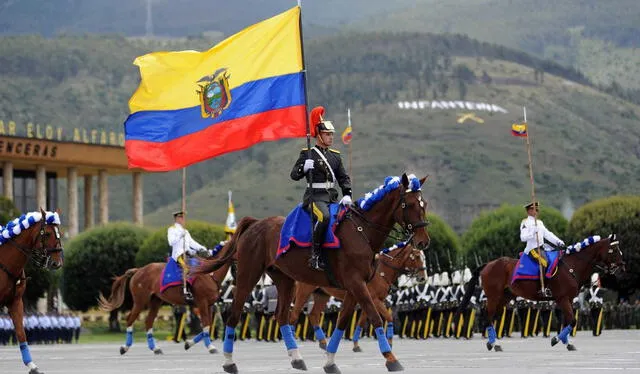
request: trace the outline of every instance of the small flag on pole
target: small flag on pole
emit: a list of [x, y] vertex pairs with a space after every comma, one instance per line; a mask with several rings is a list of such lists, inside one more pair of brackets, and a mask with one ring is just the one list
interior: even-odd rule
[[513, 136], [520, 137], [526, 137], [527, 135], [527, 124], [525, 123], [513, 123], [512, 126], [511, 132]]
[[237, 226], [235, 215], [234, 207], [233, 205], [231, 195], [232, 197], [232, 191], [229, 191], [228, 194], [229, 197], [228, 202], [228, 214], [224, 230], [227, 234], [231, 235], [231, 234], [235, 233]]
[[346, 129], [343, 132], [341, 137], [344, 144], [346, 145], [350, 144], [350, 143], [352, 139], [352, 129], [351, 122], [350, 109], [348, 109], [348, 125]]

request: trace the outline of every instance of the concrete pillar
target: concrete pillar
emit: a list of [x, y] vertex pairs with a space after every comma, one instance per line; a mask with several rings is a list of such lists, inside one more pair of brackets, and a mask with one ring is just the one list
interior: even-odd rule
[[107, 224], [109, 220], [108, 197], [108, 175], [106, 170], [102, 169], [98, 171], [98, 189], [99, 211], [99, 217], [100, 224]]
[[36, 165], [36, 195], [37, 209], [41, 208], [45, 210], [50, 209], [46, 205], [46, 169], [44, 165]]
[[140, 172], [135, 172], [132, 174], [133, 180], [133, 222], [138, 225], [143, 226], [143, 191], [142, 184], [143, 186], [142, 173]]
[[3, 196], [13, 201], [14, 194], [13, 193], [13, 163], [9, 161], [5, 161], [3, 164]]
[[79, 224], [78, 191], [78, 171], [76, 167], [71, 167], [67, 169], [67, 185], [68, 209], [67, 221], [69, 237], [73, 237], [79, 233]]
[[93, 187], [93, 175], [85, 175], [84, 178], [84, 228], [85, 230], [94, 226], [95, 224], [94, 214]]

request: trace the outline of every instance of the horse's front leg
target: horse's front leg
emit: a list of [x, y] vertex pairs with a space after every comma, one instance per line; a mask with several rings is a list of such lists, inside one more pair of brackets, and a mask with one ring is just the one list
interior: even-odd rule
[[341, 373], [335, 362], [335, 355], [342, 339], [347, 325], [355, 309], [356, 303], [356, 298], [349, 293], [347, 293], [343, 302], [343, 306], [338, 318], [337, 325], [332, 334], [326, 349], [327, 361], [323, 368], [324, 368], [325, 373]]
[[576, 324], [571, 300], [567, 297], [557, 301], [563, 313], [564, 319], [566, 324], [558, 335], [552, 338], [551, 345], [554, 346], [560, 341], [567, 346], [568, 351], [575, 351], [576, 347], [572, 344], [569, 343], [569, 336]]
[[146, 334], [148, 347], [154, 354], [159, 355], [163, 354], [162, 350], [157, 346], [153, 334], [153, 324], [156, 318], [160, 308], [162, 304], [162, 300], [154, 297], [150, 302], [149, 307], [149, 311], [145, 321]]
[[17, 291], [13, 301], [8, 308], [9, 313], [14, 325], [15, 331], [22, 357], [23, 363], [30, 369], [29, 374], [41, 374], [36, 364], [33, 362], [28, 345], [24, 328], [23, 321], [24, 308], [22, 300], [23, 288], [22, 292]]

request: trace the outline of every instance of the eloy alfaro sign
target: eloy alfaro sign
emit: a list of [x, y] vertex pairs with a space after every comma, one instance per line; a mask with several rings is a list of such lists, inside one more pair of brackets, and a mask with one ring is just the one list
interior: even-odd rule
[[90, 144], [96, 144], [120, 147], [124, 147], [124, 133], [93, 129], [76, 128], [70, 129], [48, 125], [34, 124], [30, 122], [25, 124], [18, 124], [14, 121], [0, 119], [0, 136], [13, 136], [33, 139]]
[[415, 101], [401, 101], [397, 103], [399, 109], [426, 110], [460, 110], [483, 111], [497, 113], [508, 113], [507, 110], [500, 106], [493, 104], [479, 102], [461, 101], [434, 100], [434, 101], [421, 100]]

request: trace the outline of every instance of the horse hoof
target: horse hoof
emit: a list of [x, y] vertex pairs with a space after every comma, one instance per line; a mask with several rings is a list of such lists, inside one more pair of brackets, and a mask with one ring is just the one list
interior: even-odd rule
[[292, 361], [291, 360], [291, 364], [294, 369], [302, 370], [303, 371], [307, 371], [307, 367], [303, 359], [297, 359]]
[[214, 347], [212, 347], [208, 350], [210, 354], [213, 354], [218, 353], [218, 350]]
[[568, 350], [571, 351], [575, 351], [577, 350], [575, 346], [572, 344], [568, 344], [567, 347]]
[[494, 351], [497, 352], [501, 352], [503, 351], [500, 345], [495, 345], [494, 347]]
[[325, 342], [321, 342], [323, 341], [319, 342], [319, 348], [326, 351], [327, 345], [327, 343]]
[[341, 372], [340, 370], [335, 363], [330, 365], [325, 365], [323, 368], [326, 374], [341, 374]]
[[387, 361], [385, 364], [389, 372], [393, 372], [402, 371], [404, 370], [403, 366], [401, 365], [399, 361]]
[[185, 341], [184, 348], [185, 350], [189, 350], [192, 346], [188, 341]]
[[360, 346], [354, 346], [353, 348], [353, 352], [357, 352], [358, 353], [363, 352]]
[[227, 364], [223, 365], [223, 368], [225, 372], [232, 374], [237, 374], [238, 372], [237, 366], [234, 362], [233, 364]]
[[486, 344], [487, 349], [490, 351], [492, 350], [493, 346], [494, 345], [488, 342]]
[[163, 353], [163, 351], [159, 348], [155, 348], [157, 349], [154, 349], [153, 353], [156, 355], [162, 355]]
[[556, 345], [556, 343], [557, 345], [559, 341], [557, 337], [553, 337], [551, 340], [551, 345], [552, 347]]
[[29, 374], [44, 374], [44, 372], [41, 372], [38, 368], [34, 368], [29, 371]]
[[123, 355], [128, 351], [128, 347], [122, 346], [120, 348], [120, 354]]

